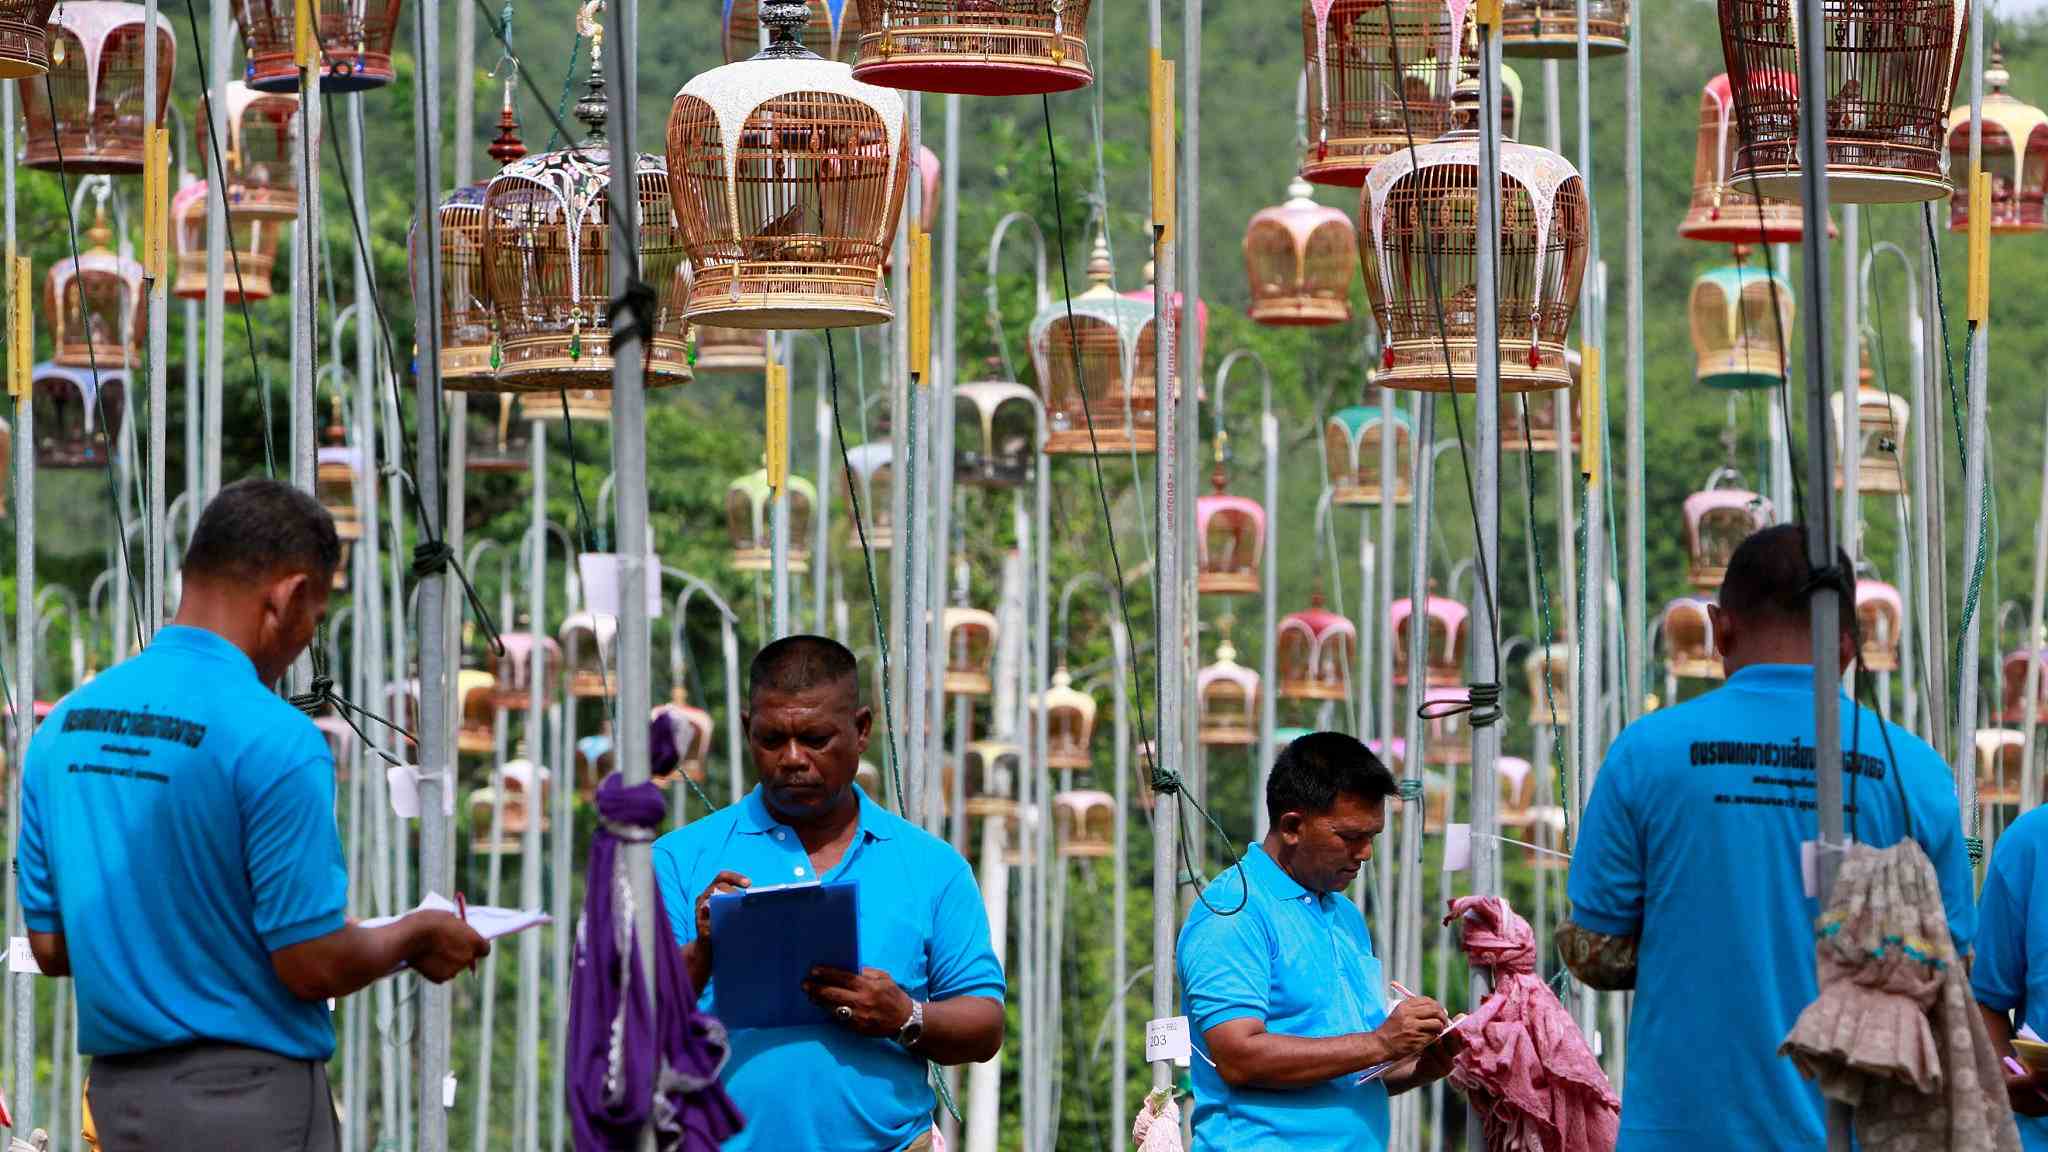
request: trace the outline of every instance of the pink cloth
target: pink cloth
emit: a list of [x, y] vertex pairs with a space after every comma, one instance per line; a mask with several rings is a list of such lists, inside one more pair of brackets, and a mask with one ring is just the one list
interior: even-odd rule
[[1452, 901], [1445, 922], [1462, 921], [1462, 944], [1472, 965], [1491, 968], [1495, 987], [1460, 1030], [1466, 1045], [1456, 1058], [1450, 1079], [1480, 1113], [1488, 1152], [1611, 1152], [1617, 1141], [1619, 1101], [1568, 1011], [1535, 972], [1535, 937], [1528, 923], [1497, 897], [1466, 896]]

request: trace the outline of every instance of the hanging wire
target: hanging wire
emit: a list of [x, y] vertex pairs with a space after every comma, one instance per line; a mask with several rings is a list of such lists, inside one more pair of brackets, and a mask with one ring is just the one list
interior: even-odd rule
[[860, 489], [848, 449], [838, 389], [839, 381], [833, 333], [828, 329], [824, 333], [828, 364], [828, 381], [835, 433], [846, 482], [850, 510], [863, 559], [877, 648], [881, 665], [881, 689], [884, 728], [892, 737], [882, 742], [885, 764], [891, 782], [892, 796], [902, 797], [904, 793], [894, 739], [895, 728], [887, 640], [873, 554], [860, 499]]

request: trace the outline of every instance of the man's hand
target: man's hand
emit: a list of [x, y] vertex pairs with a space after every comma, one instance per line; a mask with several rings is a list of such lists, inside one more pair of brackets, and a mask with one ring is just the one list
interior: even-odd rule
[[819, 966], [813, 969], [802, 988], [812, 1001], [827, 1010], [834, 1022], [861, 1035], [891, 1039], [900, 1032], [912, 1014], [913, 1002], [884, 970], [868, 967], [856, 973]]
[[2005, 1084], [2013, 1112], [2032, 1117], [2048, 1116], [2048, 1078], [2044, 1078], [2041, 1073], [2029, 1070], [2023, 1075], [2014, 1075], [2009, 1067], [2005, 1069]]
[[[1416, 1055], [1442, 1034], [1449, 1025], [1448, 1015], [1439, 1003], [1427, 997], [1411, 996], [1399, 1001], [1385, 1022], [1372, 1033], [1387, 1049], [1387, 1059], [1398, 1061]], [[1446, 1045], [1454, 1042], [1456, 1038], [1446, 1038]]]
[[490, 943], [455, 914], [443, 911], [420, 911], [409, 915], [405, 920], [417, 922], [418, 934], [410, 963], [413, 969], [432, 983], [443, 983], [473, 966], [476, 961], [490, 952]]
[[1455, 1058], [1466, 1047], [1462, 1033], [1453, 1032], [1442, 1035], [1439, 1040], [1425, 1047], [1414, 1059], [1412, 1066], [1403, 1078], [1406, 1088], [1420, 1087], [1441, 1080], [1450, 1074], [1455, 1065]]
[[695, 915], [696, 938], [683, 947], [684, 960], [694, 989], [701, 992], [707, 987], [711, 978], [712, 958], [712, 920], [710, 910], [710, 899], [714, 894], [738, 892], [749, 887], [752, 881], [743, 874], [728, 869], [718, 873], [698, 896], [694, 907]]

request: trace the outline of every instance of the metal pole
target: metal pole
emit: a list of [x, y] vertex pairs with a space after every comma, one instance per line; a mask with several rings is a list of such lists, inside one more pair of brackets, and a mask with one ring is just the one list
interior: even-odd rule
[[[1964, 531], [1964, 556], [1974, 558], [1985, 545], [1984, 534], [1987, 526], [1979, 512], [1986, 494], [1988, 322], [1972, 321], [1970, 337], [1967, 421], [1968, 454], [1965, 462]], [[1959, 804], [1967, 828], [1976, 804], [1975, 740], [1979, 678], [1979, 644], [1984, 612], [1981, 604], [1975, 612], [1966, 612], [1957, 661], [1954, 763]], [[1975, 4], [1970, 11], [1970, 178], [1982, 170], [1984, 39], [1984, 6]], [[1976, 596], [1977, 588], [1968, 586], [1965, 595]]]
[[[2022, 699], [2023, 759], [2021, 807], [2024, 811], [2032, 808], [2040, 799], [2033, 776], [2036, 759], [2035, 738], [2039, 717], [2037, 704], [2040, 692], [2044, 600], [2048, 600], [2048, 514], [2037, 516], [2028, 629], [2020, 647], [2028, 656]], [[2043, 512], [2048, 513], [2048, 452], [2043, 453], [2041, 487]], [[1923, 537], [1922, 552], [1931, 546]], [[2048, 415], [2044, 415], [2044, 429], [2048, 429]]]
[[[1473, 674], [1476, 685], [1498, 685], [1498, 627], [1494, 582], [1498, 573], [1499, 394], [1498, 293], [1495, 244], [1488, 242], [1476, 246], [1476, 365], [1478, 566], [1483, 585], [1474, 604]], [[1495, 894], [1499, 891], [1498, 789], [1494, 784], [1502, 730], [1495, 724], [1473, 724], [1471, 731], [1473, 746], [1472, 881], [1475, 894]], [[1499, 97], [1500, 91], [1499, 26], [1480, 28], [1481, 73], [1480, 78], [1479, 190], [1476, 223], [1479, 236], [1491, 238], [1497, 235], [1500, 210], [1499, 177], [1500, 151]], [[1490, 989], [1490, 979], [1475, 970], [1471, 987], [1472, 1003], [1477, 1004]], [[1482, 1146], [1481, 1127], [1474, 1112], [1467, 1117], [1474, 1148]]]
[[830, 526], [831, 495], [835, 486], [832, 467], [833, 411], [831, 405], [828, 366], [820, 357], [815, 369], [816, 396], [814, 408], [815, 460], [815, 491], [811, 569], [813, 588], [812, 631], [820, 636], [833, 634], [828, 619], [828, 607], [831, 563]]
[[1644, 327], [1642, 104], [1642, 57], [1641, 20], [1631, 23], [1626, 57], [1624, 158], [1626, 198], [1624, 274], [1626, 366], [1625, 387], [1625, 447], [1628, 499], [1625, 513], [1626, 583], [1623, 637], [1626, 682], [1620, 690], [1623, 722], [1632, 722], [1639, 713], [1646, 684], [1645, 674], [1648, 571], [1645, 552], [1645, 494], [1644, 381], [1646, 362]]
[[[1041, 451], [1035, 470], [1035, 522], [1037, 539], [1031, 543], [1031, 575], [1030, 624], [1032, 636], [1032, 684], [1035, 693], [1044, 693], [1049, 686], [1049, 639], [1050, 465]], [[1044, 706], [1030, 711], [1032, 725], [1025, 762], [1036, 779], [1040, 799], [1039, 850], [1042, 876], [1046, 865], [1052, 864], [1054, 814], [1047, 794], [1050, 785], [1047, 760], [1049, 745], [1049, 717]], [[1052, 1026], [1050, 1073], [1045, 1083], [1046, 1109], [1056, 1142], [1057, 1118], [1053, 1102], [1060, 1045], [1059, 1023], [1064, 1019], [1058, 996], [1061, 951], [1057, 946], [1060, 936], [1054, 934], [1052, 952], [1046, 959], [1054, 992], [1043, 1013]], [[1042, 446], [1049, 431], [1044, 405], [1034, 397], [1035, 443]], [[1062, 772], [1062, 788], [1071, 784], [1071, 772]], [[1065, 882], [1065, 864], [1059, 862], [1061, 889]], [[1030, 541], [1030, 533], [1018, 533], [1019, 541]]]
[[[1949, 681], [1950, 671], [1946, 604], [1947, 566], [1939, 560], [1946, 551], [1946, 503], [1940, 452], [1946, 451], [1940, 435], [1945, 364], [1936, 358], [1940, 341], [1923, 339], [1914, 377], [1914, 407], [1918, 417], [1909, 424], [1912, 443], [1914, 536], [1923, 543], [1918, 552], [1917, 576], [1923, 610], [1917, 614], [1927, 658], [1923, 679], [1927, 710], [1927, 730], [1936, 748], [1948, 750], [1951, 725]], [[1923, 269], [1930, 273], [1924, 280], [1923, 317], [1939, 317], [1939, 286], [1931, 274], [1932, 244], [1923, 234]]]
[[[224, 333], [225, 308], [224, 277], [227, 230], [225, 189], [213, 189], [206, 198], [207, 223], [206, 290], [204, 301], [205, 373], [203, 493], [210, 500], [222, 484]], [[209, 76], [202, 80], [211, 91], [207, 106], [212, 122], [210, 141], [226, 144], [226, 95], [233, 49], [229, 5], [209, 3]], [[202, 160], [201, 167], [210, 181], [216, 176], [215, 164]]]
[[1129, 832], [1130, 738], [1127, 670], [1130, 660], [1128, 633], [1120, 621], [1111, 621], [1113, 691], [1114, 791], [1116, 802], [1112, 912], [1113, 925], [1111, 1010], [1114, 1022], [1112, 1036], [1115, 1056], [1111, 1063], [1110, 1147], [1117, 1147], [1121, 1134], [1128, 1130], [1127, 1107], [1128, 1012], [1125, 1005], [1128, 988], [1128, 880], [1127, 865]]
[[[15, 680], [16, 701], [12, 763], [23, 765], [34, 726], [35, 674], [38, 633], [35, 566], [35, 432], [31, 396], [16, 396], [14, 432], [21, 447], [13, 453], [16, 601]], [[33, 1129], [36, 1020], [34, 975], [14, 973], [9, 976], [13, 1028], [11, 1040], [12, 1081], [9, 1092], [17, 1107], [15, 1120], [25, 1132]], [[0, 192], [4, 192], [5, 247], [10, 277], [16, 259], [17, 211], [15, 115], [15, 87], [0, 88]], [[8, 819], [11, 843], [18, 847], [21, 827], [20, 772], [10, 773]], [[10, 930], [21, 923], [18, 887], [13, 868], [7, 870], [8, 918]], [[10, 348], [11, 356], [33, 355], [28, 348]]]
[[[1860, 252], [1860, 206], [1846, 203], [1841, 210], [1842, 263], [1839, 397], [1841, 421], [1836, 469], [1840, 476], [1839, 541], [1853, 564], [1861, 560], [1861, 520], [1859, 482], [1861, 443], [1859, 392], [1861, 302], [1857, 262]], [[1827, 483], [1836, 483], [1831, 474]]]
[[[165, 598], [166, 482], [165, 450], [168, 418], [167, 345], [167, 289], [159, 270], [147, 279], [148, 338], [147, 516], [144, 622], [151, 638], [162, 625]], [[159, 38], [155, 33], [158, 17], [158, 0], [145, 0], [144, 66], [142, 119], [146, 129], [153, 132], [158, 119]], [[150, 191], [145, 180], [145, 194], [169, 197], [172, 175], [166, 154], [162, 188]], [[145, 239], [145, 250], [166, 251], [169, 239], [162, 235]], [[128, 637], [117, 639], [116, 658], [127, 649]], [[159, 206], [168, 220], [167, 202]]]
[[1277, 624], [1278, 563], [1276, 542], [1270, 525], [1279, 512], [1280, 448], [1280, 426], [1272, 410], [1270, 376], [1263, 373], [1261, 431], [1263, 462], [1263, 505], [1269, 517], [1267, 535], [1261, 550], [1263, 613], [1260, 674], [1260, 729], [1259, 758], [1253, 774], [1252, 808], [1254, 840], [1262, 840], [1269, 829], [1269, 813], [1264, 800], [1266, 783], [1276, 754], [1277, 702], [1277, 646], [1274, 641]]
[[[938, 356], [937, 375], [929, 392], [929, 439], [933, 448], [930, 467], [927, 599], [935, 618], [929, 637], [928, 705], [924, 757], [930, 768], [928, 786], [933, 792], [927, 825], [936, 833], [947, 802], [943, 790], [945, 698], [943, 670], [947, 660], [946, 639], [941, 622], [944, 605], [950, 602], [950, 563], [953, 535], [954, 445], [955, 432], [954, 387], [957, 382], [958, 206], [960, 99], [955, 94], [944, 97], [942, 178], [946, 192], [940, 197]], [[964, 759], [955, 761], [956, 781], [964, 787]], [[1025, 689], [1024, 699], [1045, 688], [1042, 678]], [[913, 170], [913, 179], [922, 195], [922, 175]], [[931, 207], [920, 205], [920, 215]]]
[[[788, 483], [784, 482], [774, 488], [769, 507], [771, 531], [771, 632], [774, 639], [791, 634], [792, 611], [790, 601], [791, 574], [789, 567], [791, 536]], [[794, 367], [794, 336], [785, 334], [778, 337], [771, 336], [771, 348], [779, 347], [779, 365], [771, 366], [768, 387], [779, 390], [782, 409], [787, 420], [793, 388], [790, 378]], [[791, 474], [792, 450], [786, 434], [780, 441], [780, 460], [763, 462], [787, 479]], [[829, 488], [820, 498], [829, 497]]]
[[[547, 705], [546, 642], [549, 632], [546, 613], [547, 545], [547, 425], [536, 418], [529, 427], [530, 481], [527, 569], [528, 630], [533, 639], [528, 659], [528, 704], [525, 728], [528, 757], [538, 767], [549, 760], [543, 729]], [[528, 932], [519, 936], [516, 1071], [515, 1099], [517, 1104], [515, 1131], [526, 1134], [532, 1146], [538, 1147], [538, 1038], [540, 1030], [542, 973], [540, 933]], [[532, 808], [545, 809], [550, 794], [538, 784], [538, 772], [528, 796], [529, 817], [522, 832], [519, 903], [526, 910], [542, 905], [542, 819], [532, 818]], [[574, 763], [559, 759], [554, 765], [550, 787], [557, 792], [576, 787]], [[557, 824], [552, 834], [558, 839], [570, 831]], [[573, 931], [573, 926], [557, 923], [551, 931]], [[573, 605], [565, 604], [565, 613], [575, 610]], [[573, 558], [564, 555], [565, 564], [573, 564]]]
[[[467, 187], [473, 179], [475, 90], [475, 5], [455, 3], [455, 42], [453, 60], [454, 106], [453, 188]], [[468, 396], [463, 390], [444, 392], [446, 414], [444, 427], [450, 430], [445, 442], [446, 503], [443, 536], [455, 556], [466, 553], [466, 504]], [[467, 606], [464, 596], [445, 596], [442, 623], [447, 647], [456, 669], [463, 667], [462, 624]], [[460, 716], [459, 671], [446, 678], [449, 716]], [[438, 211], [439, 189], [433, 202], [420, 205], [422, 213]], [[453, 834], [449, 838], [452, 868]], [[458, 762], [452, 749], [449, 763]]]

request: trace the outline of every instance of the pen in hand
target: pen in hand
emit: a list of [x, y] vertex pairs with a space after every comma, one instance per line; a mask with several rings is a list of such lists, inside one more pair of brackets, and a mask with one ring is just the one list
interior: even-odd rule
[[[468, 924], [467, 917], [466, 900], [464, 895], [459, 889], [455, 895], [458, 915], [464, 924]], [[469, 971], [474, 976], [476, 972], [476, 966], [473, 960], [469, 966]]]

